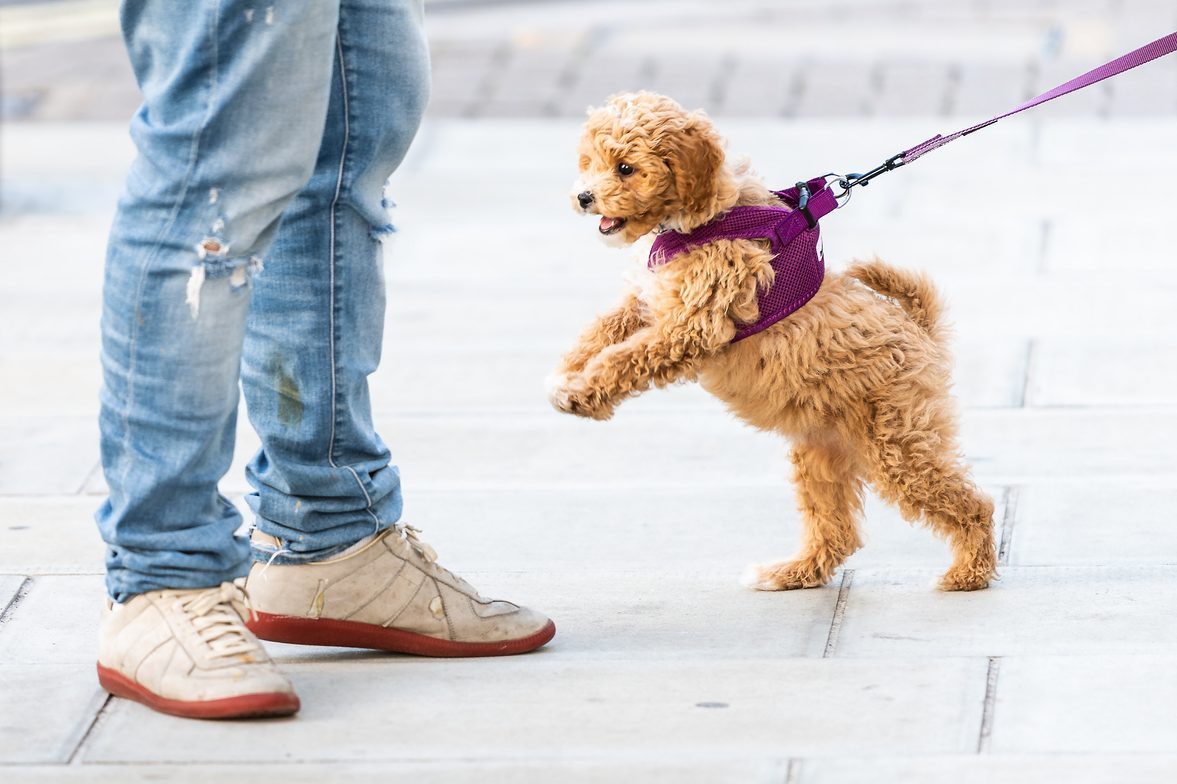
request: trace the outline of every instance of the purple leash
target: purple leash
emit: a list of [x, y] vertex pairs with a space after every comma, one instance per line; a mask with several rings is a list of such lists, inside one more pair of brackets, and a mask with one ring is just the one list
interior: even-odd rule
[[[846, 202], [854, 185], [865, 186], [877, 176], [900, 167], [943, 145], [993, 124], [1002, 119], [1124, 72], [1177, 50], [1177, 36], [1175, 32], [1058, 86], [998, 116], [947, 136], [938, 135], [894, 156], [865, 174], [826, 175], [798, 183], [791, 189], [773, 192], [782, 204], [774, 206], [737, 206], [713, 222], [687, 233], [665, 232], [655, 237], [647, 265], [652, 271], [694, 247], [722, 240], [768, 240], [772, 254], [773, 282], [769, 289], [757, 291], [759, 318], [754, 324], [738, 324], [732, 343], [737, 342], [766, 329], [805, 305], [820, 289], [824, 276], [824, 260], [819, 247], [820, 229], [817, 221]], [[829, 186], [836, 181], [843, 191], [835, 195]]]
[[1028, 101], [1005, 113], [947, 136], [937, 135], [909, 149], [895, 155], [879, 166], [864, 174], [849, 174], [839, 180], [844, 195], [855, 185], [866, 185], [873, 179], [881, 174], [912, 162], [930, 151], [989, 126], [1004, 118], [1021, 112], [1127, 71], [1158, 58], [1177, 51], [1177, 31], [1094, 69], [1052, 89]]

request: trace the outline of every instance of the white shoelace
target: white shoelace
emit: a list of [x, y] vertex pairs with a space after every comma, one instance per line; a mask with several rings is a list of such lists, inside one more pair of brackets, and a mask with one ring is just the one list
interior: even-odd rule
[[438, 554], [430, 545], [419, 538], [421, 530], [413, 526], [401, 523], [393, 526], [392, 530], [400, 535], [400, 539], [409, 546], [425, 561], [428, 566], [450, 578], [457, 585], [462, 587], [475, 597], [481, 596], [477, 589], [464, 579], [437, 563]]
[[245, 627], [243, 619], [253, 613], [248, 596], [242, 588], [230, 582], [226, 582], [217, 587], [180, 596], [178, 601], [200, 638], [210, 649], [213, 659], [258, 652], [262, 649]]

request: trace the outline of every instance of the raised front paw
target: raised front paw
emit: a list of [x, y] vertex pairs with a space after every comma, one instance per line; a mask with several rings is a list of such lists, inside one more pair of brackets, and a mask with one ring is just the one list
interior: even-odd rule
[[613, 406], [601, 396], [591, 390], [582, 376], [560, 373], [547, 378], [548, 401], [559, 411], [597, 420], [606, 420], [612, 417]]

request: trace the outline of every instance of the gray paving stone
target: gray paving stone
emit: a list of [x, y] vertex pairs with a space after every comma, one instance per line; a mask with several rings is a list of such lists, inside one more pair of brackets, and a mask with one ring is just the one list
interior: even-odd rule
[[98, 442], [97, 421], [92, 417], [48, 416], [26, 417], [0, 416], [0, 495], [65, 494], [77, 492], [98, 461]]
[[1177, 342], [1165, 338], [1148, 341], [1133, 339], [1091, 338], [1080, 340], [1044, 340], [1035, 344], [1027, 404], [1042, 406], [1145, 406], [1168, 405], [1177, 402]]
[[[662, 489], [658, 487], [625, 489], [606, 487], [514, 490], [424, 490], [408, 494], [405, 519], [426, 530], [426, 537], [445, 557], [445, 563], [460, 572], [481, 570], [523, 571], [548, 568], [626, 570], [673, 564], [673, 569], [714, 571], [732, 582], [746, 564], [787, 557], [800, 546], [800, 525], [791, 485], [783, 481], [772, 487]], [[863, 527], [866, 546], [847, 563], [853, 567], [905, 566], [944, 567], [950, 561], [946, 545], [927, 531], [902, 521], [897, 510], [868, 494]], [[989, 488], [997, 504], [997, 521], [1003, 517], [1004, 495], [1001, 488]]]
[[30, 575], [72, 573], [99, 573], [103, 567], [104, 548], [92, 517], [100, 501], [92, 496], [44, 496], [40, 497], [0, 497], [0, 573], [17, 573]]
[[105, 694], [100, 692], [92, 666], [20, 664], [0, 662], [0, 766], [24, 763], [63, 763], [69, 759], [105, 699]]
[[1170, 616], [1177, 596], [1177, 566], [1128, 565], [1080, 567], [1006, 567], [1000, 570], [1001, 578], [985, 591], [966, 593], [942, 593], [927, 589], [937, 574], [907, 570], [856, 570], [837, 644], [837, 655], [851, 657], [988, 656], [1162, 653], [1177, 643], [1177, 626], [1157, 621]]
[[676, 762], [638, 758], [625, 761], [606, 761], [587, 759], [540, 761], [392, 762], [264, 763], [147, 765], [115, 764], [60, 766], [5, 766], [5, 778], [11, 784], [32, 784], [66, 782], [87, 782], [91, 784], [120, 784], [138, 782], [217, 780], [224, 781], [239, 779], [264, 784], [369, 784], [374, 781], [410, 781], [416, 784], [545, 784], [556, 781], [569, 784], [588, 784], [628, 780], [663, 784], [777, 784], [785, 774], [787, 763], [781, 760], [748, 758], [740, 754], [728, 759], [700, 762]]
[[93, 664], [97, 649], [97, 633], [104, 594], [101, 575], [83, 576], [35, 576], [27, 594], [12, 611], [0, 631], [0, 662], [16, 665], [47, 665], [67, 664], [80, 666]]
[[[1115, 274], [1114, 270], [1121, 265], [1130, 265], [1133, 269], [1164, 274], [1172, 270], [1172, 256], [1166, 250], [1166, 227], [1142, 214], [1126, 211], [1113, 228], [1077, 214], [1057, 217], [1051, 220], [1043, 261], [1043, 269], [1066, 274], [1077, 272], [1099, 273], [1110, 279]], [[1126, 295], [1128, 291], [1120, 291], [1120, 296]]]
[[953, 114], [983, 119], [1005, 111], [1031, 97], [1030, 89], [1028, 84], [1031, 73], [1027, 63], [1015, 63], [966, 62], [959, 66], [957, 83], [948, 96]]
[[[402, 759], [560, 759], [603, 754], [616, 761], [638, 757], [697, 761], [766, 752], [779, 756], [838, 753], [848, 736], [855, 738], [857, 754], [966, 752], [976, 746], [986, 667], [984, 659], [944, 659], [915, 662], [806, 659], [721, 662], [614, 662], [607, 670], [541, 652], [527, 657], [492, 660], [415, 661], [373, 658], [288, 666], [304, 705], [297, 721], [252, 724], [249, 733], [225, 733], [219, 724], [192, 722], [155, 715], [138, 705], [117, 700], [91, 738], [83, 759], [87, 762], [174, 762], [194, 760], [284, 760], [295, 754], [304, 761]], [[462, 744], [454, 744], [453, 722], [462, 724]], [[815, 704], [838, 705], [838, 711], [813, 711]]]
[[101, 366], [96, 360], [98, 336], [94, 336], [95, 344], [89, 352], [78, 354], [36, 351], [27, 353], [18, 350], [5, 352], [0, 358], [0, 378], [21, 378], [21, 383], [0, 386], [0, 408], [8, 414], [48, 418], [59, 415], [97, 417], [99, 402], [98, 394], [101, 383]]
[[1171, 478], [1171, 467], [1177, 459], [1177, 447], [1170, 438], [1177, 424], [1177, 418], [1166, 410], [1098, 409], [993, 409], [967, 412], [963, 420], [963, 440], [968, 458], [978, 476], [993, 483], [1021, 483], [1039, 479], [1081, 478], [1123, 481], [1128, 478], [1157, 480]]
[[897, 60], [883, 65], [879, 73], [879, 86], [871, 98], [873, 113], [884, 115], [906, 115], [935, 116], [945, 114], [950, 104], [950, 94], [952, 83], [949, 65], [941, 62], [918, 62]]
[[722, 116], [779, 116], [791, 108], [795, 92], [799, 85], [801, 63], [769, 58], [754, 52], [740, 53], [731, 65], [731, 70], [721, 82], [718, 103], [710, 112]]
[[1173, 509], [1177, 507], [1177, 488], [1170, 481], [1152, 482], [1121, 482], [1092, 480], [1030, 485], [1020, 489], [1017, 502], [1016, 524], [1013, 530], [1010, 562], [1015, 565], [1068, 564], [1177, 564], [1177, 529], [1173, 524]]
[[823, 61], [810, 64], [804, 73], [798, 101], [794, 110], [795, 115], [824, 117], [854, 116], [867, 114], [872, 105], [876, 78], [871, 64], [858, 61]]
[[991, 741], [992, 753], [1085, 753], [1097, 748], [1103, 753], [1123, 753], [1172, 755], [1177, 729], [1177, 714], [1171, 709], [1177, 692], [1177, 659], [1173, 655], [1108, 655], [1104, 656], [1040, 656], [1006, 659], [1001, 662]]
[[1130, 781], [1142, 784], [1168, 784], [1177, 774], [1177, 757], [1170, 754], [1151, 756], [1117, 755], [1079, 752], [1072, 754], [1051, 754], [1035, 755], [1017, 754], [922, 757], [844, 758], [805, 759], [798, 763], [797, 784], [942, 784], [947, 781], [963, 784], [988, 784], [997, 780], [1004, 784], [1042, 784], [1046, 782], [1066, 782], [1070, 784], [1108, 784], [1112, 782]]

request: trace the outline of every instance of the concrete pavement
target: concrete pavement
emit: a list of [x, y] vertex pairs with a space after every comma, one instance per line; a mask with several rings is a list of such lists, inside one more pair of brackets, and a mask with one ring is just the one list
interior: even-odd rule
[[[293, 721], [205, 724], [164, 717], [100, 692], [93, 673], [103, 550], [90, 518], [104, 491], [97, 455], [98, 315], [105, 231], [131, 153], [124, 121], [137, 102], [106, 0], [0, 5], [5, 118], [0, 147], [0, 675], [0, 782], [198, 781], [241, 776], [264, 782], [771, 782], [782, 784], [1177, 781], [1177, 525], [1177, 268], [1169, 228], [1177, 116], [1177, 57], [993, 127], [880, 180], [822, 223], [830, 266], [867, 254], [930, 271], [951, 303], [966, 454], [998, 508], [1002, 579], [984, 593], [946, 595], [933, 590], [947, 547], [873, 498], [867, 503], [867, 545], [826, 588], [794, 593], [752, 594], [735, 581], [744, 564], [790, 553], [799, 537], [784, 443], [738, 424], [696, 387], [674, 388], [627, 402], [609, 424], [560, 417], [545, 404], [541, 380], [586, 321], [616, 298], [629, 254], [601, 247], [592, 224], [567, 210], [582, 105], [629, 86], [665, 89], [716, 114], [734, 153], [749, 155], [773, 185], [831, 170], [860, 170], [937, 132], [945, 132], [1177, 27], [1171, 3], [1150, 0], [780, 3], [661, 3], [430, 3], [436, 99], [418, 142], [391, 184], [398, 234], [386, 245], [390, 307], [383, 367], [371, 380], [377, 422], [405, 476], [407, 515], [452, 567], [486, 590], [546, 609], [560, 626], [552, 645], [533, 656], [491, 661], [425, 661], [353, 651], [270, 646], [303, 694], [304, 711]], [[243, 422], [235, 461], [221, 488], [239, 502], [256, 439]], [[762, 68], [782, 76], [746, 89]]]
[[[1173, 330], [1177, 285], [1160, 197], [1108, 198], [1108, 183], [1177, 174], [1164, 152], [1177, 127], [1172, 121], [1011, 120], [881, 180], [825, 222], [827, 256], [833, 266], [867, 251], [930, 270], [952, 303], [966, 450], [982, 485], [998, 499], [1003, 578], [985, 593], [946, 596], [931, 587], [948, 560], [945, 546], [872, 499], [868, 507], [868, 544], [828, 588], [795, 593], [751, 594], [735, 582], [743, 564], [790, 552], [798, 538], [783, 443], [739, 425], [695, 387], [674, 388], [627, 403], [609, 424], [562, 418], [546, 407], [540, 379], [586, 320], [615, 298], [628, 254], [601, 247], [590, 224], [567, 211], [575, 121], [432, 121], [392, 185], [400, 231], [388, 248], [389, 313], [385, 364], [372, 383], [378, 422], [405, 474], [408, 520], [421, 527], [447, 563], [487, 590], [547, 609], [561, 626], [556, 640], [538, 655], [495, 661], [424, 661], [352, 651], [271, 646], [302, 692], [305, 709], [295, 721], [242, 724], [183, 722], [101, 694], [92, 674], [102, 549], [88, 517], [103, 492], [95, 441], [97, 320], [104, 230], [130, 148], [118, 124], [10, 126], [4, 148], [6, 269], [0, 292], [0, 532], [0, 775], [7, 781], [195, 780], [242, 770], [262, 781], [691, 781], [708, 782], [1171, 781], [1176, 771], [1177, 528], [1173, 527], [1177, 418]], [[749, 154], [773, 182], [871, 161], [941, 128], [936, 119], [882, 121], [723, 121], [733, 151]], [[245, 490], [240, 468], [257, 443], [243, 426], [236, 463], [222, 485], [235, 498]]]

